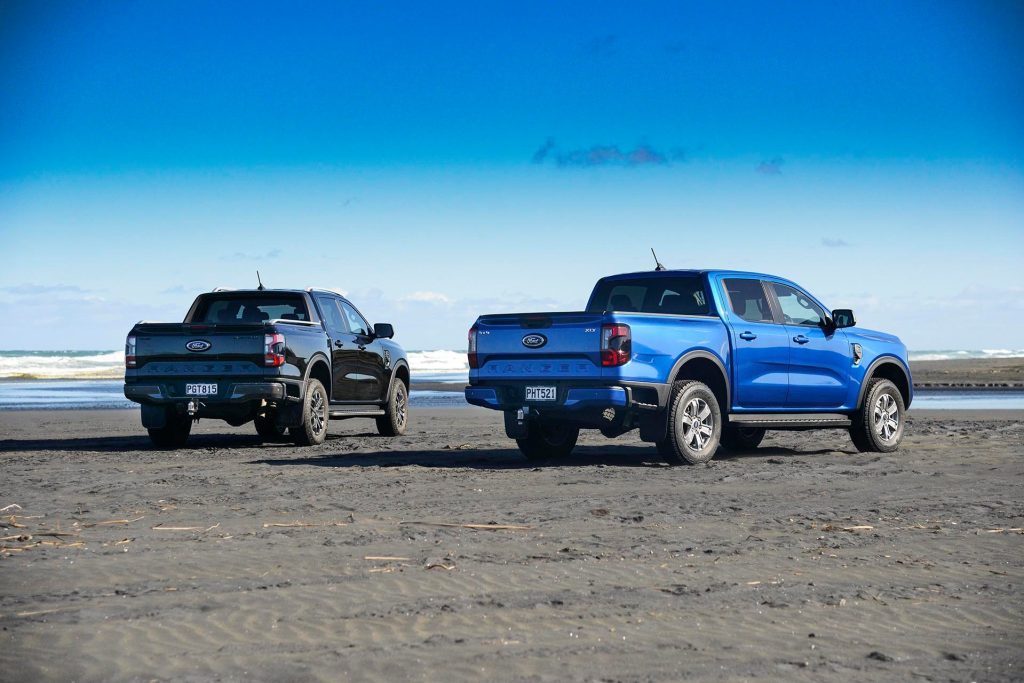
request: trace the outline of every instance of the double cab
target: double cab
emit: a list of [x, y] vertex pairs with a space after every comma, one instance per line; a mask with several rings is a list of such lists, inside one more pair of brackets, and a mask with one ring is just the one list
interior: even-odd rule
[[470, 380], [465, 392], [468, 403], [504, 412], [506, 433], [529, 459], [567, 455], [574, 448], [580, 429], [597, 429], [610, 438], [638, 428], [641, 440], [654, 443], [663, 457], [673, 463], [701, 463], [711, 459], [720, 445], [732, 450], [755, 449], [767, 430], [847, 429], [859, 451], [896, 451], [904, 434], [906, 412], [914, 395], [906, 348], [896, 336], [858, 327], [851, 309], [831, 310], [799, 285], [777, 276], [737, 270], [659, 270], [609, 276], [598, 281], [583, 312], [484, 315], [478, 318], [468, 333]]
[[406, 353], [393, 339], [393, 326], [382, 322], [371, 326], [349, 299], [332, 290], [261, 289], [249, 290], [217, 290], [197, 296], [182, 323], [138, 322], [126, 337], [124, 396], [140, 404], [142, 422], [156, 446], [173, 447], [184, 445], [194, 422], [201, 418], [221, 419], [236, 427], [252, 421], [259, 436], [266, 440], [282, 440], [287, 432], [297, 445], [315, 445], [325, 441], [329, 419], [375, 418], [380, 434], [394, 437], [405, 432], [408, 420], [409, 368]]

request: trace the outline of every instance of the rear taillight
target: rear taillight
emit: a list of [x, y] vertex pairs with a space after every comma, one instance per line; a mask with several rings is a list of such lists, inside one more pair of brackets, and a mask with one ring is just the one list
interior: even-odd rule
[[468, 364], [471, 369], [479, 369], [479, 364], [477, 352], [477, 338], [478, 332], [475, 326], [468, 331]]
[[136, 337], [130, 335], [126, 338], [125, 351], [125, 364], [126, 368], [132, 368], [137, 367], [136, 348]]
[[601, 331], [601, 366], [612, 367], [621, 366], [629, 362], [631, 355], [631, 335], [630, 326], [623, 324], [604, 324]]
[[277, 333], [265, 335], [264, 354], [264, 362], [265, 366], [274, 367], [279, 367], [285, 363], [285, 338], [283, 334]]

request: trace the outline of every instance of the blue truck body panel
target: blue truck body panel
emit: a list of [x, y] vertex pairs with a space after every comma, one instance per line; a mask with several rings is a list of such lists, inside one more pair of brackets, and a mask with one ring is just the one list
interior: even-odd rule
[[[654, 271], [616, 275], [599, 280], [586, 311], [566, 313], [531, 313], [482, 316], [475, 322], [477, 368], [471, 366], [467, 402], [497, 410], [513, 410], [529, 403], [524, 394], [527, 385], [557, 386], [557, 400], [537, 404], [550, 413], [605, 409], [665, 410], [671, 386], [686, 363], [695, 359], [712, 363], [722, 372], [726, 398], [720, 401], [722, 413], [855, 413], [860, 405], [865, 382], [884, 365], [894, 378], [902, 373], [904, 401], [908, 407], [914, 394], [906, 348], [895, 336], [856, 327], [835, 327], [830, 309], [793, 282], [772, 275], [726, 270], [700, 271]], [[674, 279], [699, 278], [703, 286], [692, 294], [702, 306], [699, 314], [650, 312], [651, 303], [644, 304], [645, 312], [602, 305], [601, 296], [613, 291], [610, 303], [616, 302], [615, 288]], [[628, 325], [631, 346], [627, 363], [619, 365], [601, 365], [602, 327]], [[821, 324], [813, 323], [799, 312], [820, 309]], [[671, 304], [678, 310], [686, 310], [686, 301]], [[675, 291], [661, 294], [661, 306]]]

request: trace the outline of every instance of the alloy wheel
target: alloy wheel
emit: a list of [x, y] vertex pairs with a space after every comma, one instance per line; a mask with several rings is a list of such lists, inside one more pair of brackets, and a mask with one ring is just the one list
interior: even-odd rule
[[407, 416], [407, 398], [405, 392], [400, 389], [396, 391], [395, 410], [395, 414], [398, 425], [401, 426], [405, 424]]
[[700, 451], [710, 439], [714, 431], [714, 418], [710, 407], [704, 399], [698, 397], [690, 400], [683, 412], [683, 440], [692, 450]]
[[323, 431], [325, 423], [325, 402], [322, 394], [318, 389], [313, 392], [311, 397], [310, 408], [310, 425], [315, 435], [319, 435]]
[[888, 393], [883, 393], [878, 397], [873, 410], [873, 424], [875, 431], [883, 441], [887, 442], [892, 441], [898, 431], [900, 418], [897, 404], [894, 398]]

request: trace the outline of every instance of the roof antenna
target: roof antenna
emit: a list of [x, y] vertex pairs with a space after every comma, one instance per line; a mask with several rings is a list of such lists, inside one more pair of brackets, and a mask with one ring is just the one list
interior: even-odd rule
[[652, 254], [656, 263], [655, 271], [662, 271], [666, 270], [665, 266], [659, 261], [653, 248], [651, 248]]
[[262, 283], [258, 269], [256, 272], [258, 281], [258, 291], [262, 291], [266, 289]]

